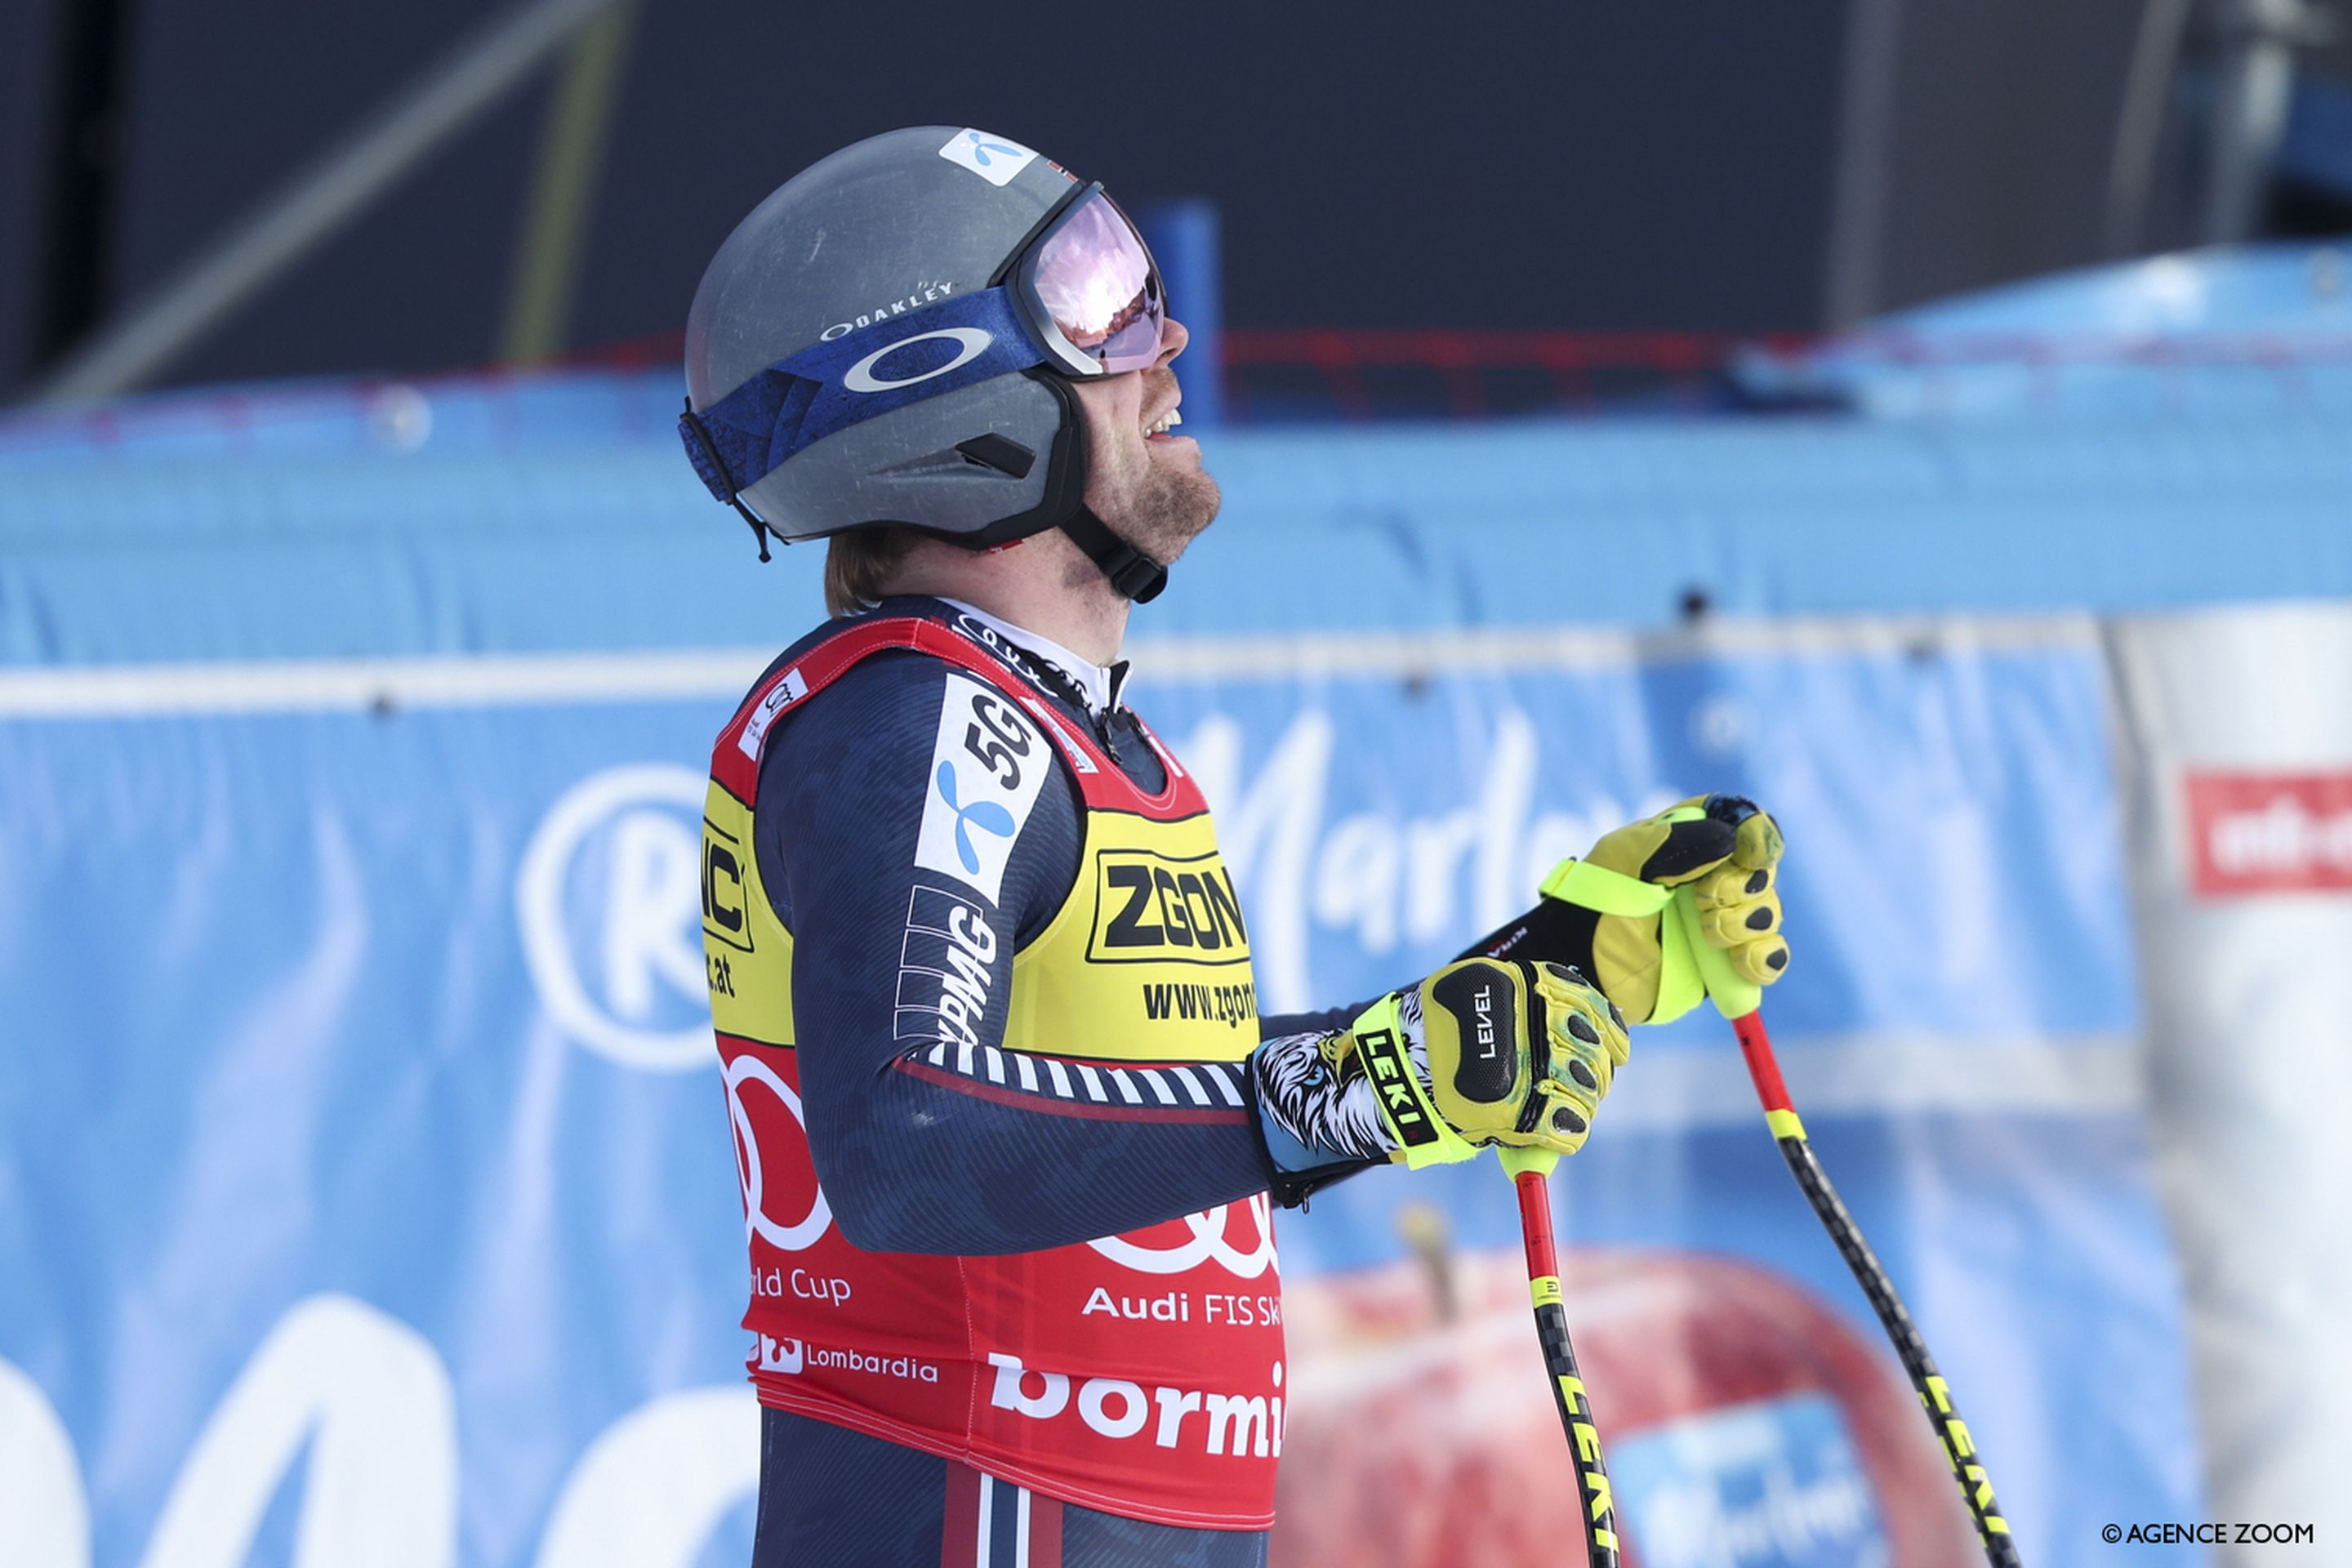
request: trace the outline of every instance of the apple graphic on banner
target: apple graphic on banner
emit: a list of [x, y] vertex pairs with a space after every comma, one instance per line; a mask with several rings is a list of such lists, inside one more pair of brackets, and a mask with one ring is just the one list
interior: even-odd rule
[[[1899, 1371], [1877, 1345], [1791, 1280], [1723, 1256], [1646, 1248], [1596, 1248], [1563, 1257], [1564, 1305], [1601, 1431], [1628, 1568], [1969, 1568], [1979, 1551], [1948, 1465]], [[1402, 1215], [1400, 1226], [1421, 1257], [1378, 1268], [1293, 1282], [1286, 1292], [1292, 1384], [1272, 1558], [1277, 1568], [1456, 1568], [1460, 1564], [1581, 1562], [1580, 1503], [1535, 1340], [1523, 1263], [1517, 1251], [1450, 1253]]]

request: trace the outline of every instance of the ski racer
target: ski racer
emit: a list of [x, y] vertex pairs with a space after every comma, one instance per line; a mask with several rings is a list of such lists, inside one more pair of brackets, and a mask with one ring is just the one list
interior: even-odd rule
[[1195, 781], [1124, 700], [1123, 628], [1218, 510], [1220, 490], [1177, 426], [1185, 341], [1143, 240], [1103, 189], [1004, 137], [939, 125], [886, 133], [834, 153], [777, 190], [722, 245], [689, 314], [684, 446], [703, 482], [766, 541], [827, 538], [827, 622], [781, 654], [716, 741], [703, 842], [703, 915], [711, 1001], [739, 1161], [751, 1275], [750, 1371], [763, 1413], [757, 1566], [1262, 1564], [1284, 1426], [1285, 1356], [1271, 1210], [1371, 1165], [1460, 1161], [1495, 1143], [1578, 1151], [1627, 1053], [1626, 1023], [1670, 1016], [1698, 999], [1691, 963], [1658, 914], [1672, 887], [1695, 881], [1714, 940], [1758, 981], [1782, 969], [1773, 821], [1744, 801], [1708, 796], [1615, 833], [1553, 874], [1531, 911], [1425, 979], [1317, 1016], [1258, 1017], [1247, 924]]

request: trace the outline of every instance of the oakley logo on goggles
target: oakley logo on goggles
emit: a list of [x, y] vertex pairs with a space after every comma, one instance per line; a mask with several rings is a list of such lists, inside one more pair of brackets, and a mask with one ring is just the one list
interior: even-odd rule
[[688, 456], [715, 499], [740, 506], [740, 493], [825, 436], [916, 401], [1040, 365], [1062, 374], [1087, 378], [1147, 368], [1160, 357], [1167, 315], [1161, 282], [1144, 241], [1098, 184], [1084, 188], [1019, 254], [994, 288], [946, 300], [814, 345], [768, 367], [698, 415], [689, 407], [677, 425]]

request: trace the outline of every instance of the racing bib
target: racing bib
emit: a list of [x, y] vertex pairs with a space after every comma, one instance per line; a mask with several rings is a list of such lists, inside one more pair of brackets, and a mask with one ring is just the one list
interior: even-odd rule
[[[866, 656], [912, 647], [952, 664], [917, 857], [941, 885], [917, 888], [907, 919], [896, 1026], [914, 1068], [958, 1068], [1087, 1109], [1145, 1103], [1202, 1121], [1246, 1119], [1236, 1064], [1258, 1039], [1246, 925], [1197, 785], [1154, 736], [1169, 782], [1150, 796], [1036, 692], [982, 629], [925, 617], [853, 623], [770, 673], [718, 737], [704, 833], [704, 922], [715, 1021], [742, 1188], [751, 1279], [751, 1377], [761, 1402], [959, 1460], [1047, 1495], [1111, 1513], [1179, 1526], [1257, 1530], [1270, 1526], [1285, 1401], [1280, 1286], [1269, 1204], [1265, 1195], [1079, 1246], [1006, 1257], [960, 1258], [859, 1251], [841, 1237], [814, 1171], [802, 1119], [791, 998], [791, 935], [774, 917], [751, 852], [760, 756], [772, 726]], [[1013, 961], [1004, 1049], [974, 1058], [993, 934], [977, 898], [994, 900], [1013, 833], [1054, 766], [1067, 767], [1086, 807], [1081, 870], [1064, 906]], [[1069, 1057], [1056, 1044], [1115, 1041], [1113, 1056]]]

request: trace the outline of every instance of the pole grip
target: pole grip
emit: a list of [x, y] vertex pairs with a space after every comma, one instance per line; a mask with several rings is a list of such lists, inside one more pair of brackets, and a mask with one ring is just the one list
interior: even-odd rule
[[1686, 884], [1676, 889], [1669, 904], [1669, 918], [1676, 921], [1708, 996], [1723, 1017], [1735, 1020], [1756, 1012], [1760, 1005], [1762, 986], [1738, 974], [1732, 967], [1727, 952], [1707, 941], [1701, 931], [1701, 919], [1693, 886]]
[[1505, 1172], [1515, 1180], [1529, 1173], [1548, 1178], [1556, 1168], [1561, 1157], [1556, 1151], [1539, 1148], [1526, 1148], [1497, 1144], [1496, 1151]]

